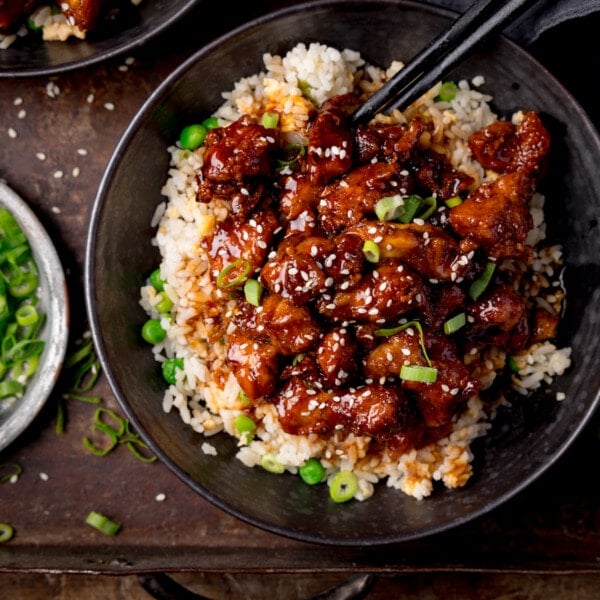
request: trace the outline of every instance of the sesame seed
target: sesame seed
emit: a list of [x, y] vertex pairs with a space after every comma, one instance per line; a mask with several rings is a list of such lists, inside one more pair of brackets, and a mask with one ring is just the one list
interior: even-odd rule
[[45, 472], [41, 472], [40, 471], [39, 476], [42, 481], [48, 481], [49, 477]]
[[77, 154], [81, 156], [87, 156], [88, 154], [88, 153], [87, 149], [83, 148], [78, 148], [77, 150]]
[[19, 106], [23, 104], [23, 98], [21, 97], [16, 97], [13, 101], [13, 105], [15, 106]]
[[80, 173], [80, 168], [78, 167], [74, 167], [72, 171], [72, 176], [76, 178], [77, 177], [78, 177]]
[[158, 502], [162, 502], [166, 499], [166, 495], [164, 493], [160, 493], [155, 496], [155, 500]]
[[93, 103], [95, 97], [93, 93], [90, 93], [86, 98], [86, 102], [89, 104]]
[[11, 127], [7, 129], [7, 132], [9, 137], [13, 139], [14, 139], [17, 137], [17, 133], [15, 129]]
[[113, 111], [115, 108], [115, 107], [114, 103], [110, 102], [106, 102], [105, 104], [104, 102], [104, 108], [109, 111]]
[[63, 177], [63, 171], [59, 170], [58, 170], [53, 173], [53, 176], [55, 179], [59, 179]]
[[53, 206], [51, 209], [54, 214], [60, 214], [61, 212], [60, 208], [56, 206]]
[[27, 113], [25, 113], [27, 112], [23, 109], [18, 112], [17, 117], [19, 119], [23, 119], [25, 118]]

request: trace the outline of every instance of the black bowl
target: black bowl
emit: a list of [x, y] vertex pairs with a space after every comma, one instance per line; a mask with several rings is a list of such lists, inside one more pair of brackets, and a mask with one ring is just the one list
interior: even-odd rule
[[128, 0], [121, 1], [117, 10], [104, 13], [96, 27], [88, 33], [85, 40], [70, 39], [64, 42], [57, 41], [45, 42], [37, 34], [30, 34], [15, 41], [8, 49], [0, 50], [0, 78], [14, 78], [56, 74], [80, 68], [123, 55], [138, 48], [176, 22], [197, 4], [199, 0], [144, 0], [139, 6], [135, 6]]
[[[159, 256], [149, 242], [154, 233], [149, 224], [167, 173], [169, 157], [166, 151], [184, 125], [215, 110], [221, 103], [220, 91], [231, 89], [234, 80], [261, 70], [263, 52], [283, 54], [300, 40], [358, 49], [367, 60], [384, 66], [393, 57], [409, 58], [450, 22], [451, 14], [409, 2], [378, 0], [318, 2], [281, 11], [248, 23], [206, 47], [184, 63], [155, 91], [128, 128], [112, 157], [95, 201], [88, 239], [85, 279], [87, 308], [95, 341], [110, 384], [123, 410], [163, 462], [202, 497], [243, 520], [267, 530], [304, 541], [342, 545], [380, 544], [403, 541], [443, 531], [490, 511], [530, 484], [560, 457], [586, 423], [598, 402], [600, 371], [594, 365], [599, 348], [598, 295], [600, 240], [596, 230], [600, 188], [596, 174], [600, 158], [600, 144], [595, 128], [570, 94], [530, 55], [506, 39], [494, 41], [458, 67], [450, 78], [486, 76], [486, 90], [494, 91], [494, 108], [507, 114], [520, 107], [537, 110], [554, 124], [554, 147], [558, 160], [547, 181], [547, 203], [551, 208], [548, 234], [564, 245], [566, 260], [567, 310], [563, 322], [561, 345], [571, 345], [573, 367], [550, 388], [518, 403], [500, 415], [489, 435], [475, 443], [474, 476], [464, 489], [439, 491], [421, 502], [380, 484], [371, 500], [340, 505], [329, 503], [325, 486], [309, 487], [292, 475], [275, 476], [259, 469], [248, 469], [235, 459], [236, 445], [224, 434], [210, 440], [218, 448], [218, 458], [205, 456], [199, 448], [205, 439], [184, 425], [177, 413], [163, 414], [161, 406], [164, 385], [148, 346], [140, 341], [139, 330], [146, 317], [138, 303], [140, 282], [158, 264]], [[566, 392], [565, 401], [556, 401], [556, 389]]]

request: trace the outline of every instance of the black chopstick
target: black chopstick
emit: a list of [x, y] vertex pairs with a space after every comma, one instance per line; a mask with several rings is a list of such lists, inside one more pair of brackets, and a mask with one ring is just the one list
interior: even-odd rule
[[527, 8], [534, 0], [478, 0], [444, 32], [432, 41], [355, 111], [351, 117], [354, 124], [369, 121], [378, 113], [389, 111], [395, 108], [403, 109], [427, 91], [445, 76], [445, 74], [478, 45]]

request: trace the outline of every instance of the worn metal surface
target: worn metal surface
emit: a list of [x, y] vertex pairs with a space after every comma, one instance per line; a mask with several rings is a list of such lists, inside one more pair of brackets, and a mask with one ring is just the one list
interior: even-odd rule
[[[58, 437], [54, 430], [57, 400], [67, 383], [62, 380], [41, 413], [29, 429], [0, 455], [0, 463], [17, 462], [25, 469], [16, 483], [0, 484], [0, 521], [10, 521], [16, 530], [14, 539], [0, 547], [0, 571], [96, 573], [188, 572], [293, 573], [364, 573], [395, 574], [439, 571], [587, 573], [600, 573], [600, 496], [595, 479], [595, 460], [600, 450], [598, 414], [559, 463], [526, 491], [489, 515], [445, 534], [392, 547], [376, 548], [323, 548], [285, 539], [248, 526], [203, 501], [160, 464], [141, 464], [123, 446], [105, 457], [90, 456], [81, 444], [91, 422], [95, 406], [73, 401], [69, 402], [67, 431]], [[290, 2], [264, 2], [260, 8], [249, 8], [225, 23], [219, 17], [219, 6], [201, 6], [188, 20], [135, 55], [135, 62], [124, 70], [124, 59], [62, 76], [0, 82], [0, 175], [31, 205], [53, 239], [64, 266], [70, 290], [72, 341], [82, 336], [86, 327], [81, 282], [88, 216], [102, 172], [122, 131], [156, 84], [195, 49], [222, 32], [261, 12]], [[585, 36], [588, 26], [597, 26], [598, 22], [571, 24], [533, 50], [579, 98], [597, 124], [599, 116], [581, 74], [562, 60], [565, 51], [574, 57], [593, 50], [593, 40]], [[102, 512], [123, 524], [118, 536], [107, 538], [83, 523], [90, 509]], [[103, 397], [104, 406], [117, 408], [105, 381], [101, 379], [94, 392]], [[55, 84], [61, 92], [53, 98], [47, 94], [47, 83]], [[18, 136], [8, 135], [11, 127]]]

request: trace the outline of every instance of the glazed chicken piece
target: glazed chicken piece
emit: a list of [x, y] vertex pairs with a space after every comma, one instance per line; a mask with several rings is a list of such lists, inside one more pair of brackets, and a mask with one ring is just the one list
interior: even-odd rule
[[321, 186], [326, 184], [336, 177], [350, 170], [353, 162], [353, 136], [348, 122], [349, 108], [356, 106], [356, 97], [348, 95], [334, 97], [323, 104], [320, 108], [309, 129], [306, 165], [306, 172], [310, 180], [314, 185]]
[[[452, 417], [457, 407], [476, 392], [479, 387], [478, 381], [471, 379], [468, 371], [460, 359], [452, 341], [445, 336], [436, 334], [428, 328], [423, 328], [424, 332], [423, 340], [432, 365], [437, 371], [437, 380], [432, 383], [424, 383], [413, 381], [401, 381], [402, 388], [415, 394], [419, 408], [427, 426], [436, 427], [448, 422]], [[421, 346], [421, 341], [416, 327], [409, 327], [387, 338], [365, 357], [365, 375], [381, 381], [389, 377], [398, 378], [403, 365], [427, 365]]]
[[348, 290], [338, 290], [332, 298], [326, 297], [320, 298], [317, 303], [318, 311], [324, 316], [338, 322], [348, 321], [369, 322], [378, 322], [396, 317], [419, 308], [424, 300], [424, 288], [421, 280], [416, 274], [412, 273], [401, 264], [395, 261], [385, 261], [378, 264], [377, 269], [365, 274], [354, 287]]
[[405, 416], [409, 412], [409, 408], [400, 388], [375, 384], [365, 385], [358, 389], [351, 388], [339, 391], [331, 390], [324, 391], [307, 384], [300, 375], [288, 379], [274, 398], [282, 428], [288, 433], [296, 435], [307, 435], [313, 433], [319, 435], [327, 435], [335, 429], [347, 429], [358, 435], [368, 435], [384, 439], [403, 427]]
[[370, 240], [375, 241], [379, 247], [381, 259], [387, 258], [400, 260], [424, 277], [439, 280], [454, 280], [463, 276], [469, 267], [467, 261], [460, 261], [462, 255], [458, 244], [456, 240], [439, 227], [435, 227], [428, 223], [421, 225], [414, 223], [406, 224], [389, 221], [378, 221], [364, 220], [356, 225], [348, 228], [346, 232], [357, 234], [364, 242]]
[[275, 212], [270, 209], [256, 212], [250, 220], [240, 223], [228, 219], [218, 224], [212, 234], [203, 239], [201, 243], [207, 250], [210, 259], [211, 273], [212, 278], [216, 280], [223, 269], [241, 259], [247, 261], [249, 265], [248, 276], [250, 276], [264, 264], [268, 253], [268, 248], [280, 226]]
[[320, 329], [306, 308], [296, 306], [275, 294], [269, 294], [257, 308], [242, 300], [239, 304], [239, 312], [231, 319], [234, 327], [228, 337], [227, 360], [241, 388], [249, 398], [254, 399], [272, 394], [278, 382], [281, 360], [285, 356], [294, 356], [307, 350], [316, 343], [320, 333]]
[[61, 0], [57, 3], [71, 24], [76, 26], [83, 31], [90, 31], [96, 24], [104, 4], [104, 0]]
[[39, 2], [39, 0], [0, 0], [0, 31], [4, 30], [8, 30], [13, 26], [18, 24], [22, 18], [31, 13]]
[[469, 195], [465, 201], [451, 209], [448, 216], [452, 228], [463, 238], [462, 247], [466, 251], [480, 247], [486, 250], [489, 256], [499, 259], [504, 258], [528, 258], [531, 251], [524, 243], [533, 223], [528, 203], [534, 190], [533, 179], [523, 170], [499, 176], [496, 180], [484, 183]]
[[260, 276], [261, 281], [268, 290], [290, 300], [297, 305], [305, 304], [327, 290], [327, 279], [322, 262], [322, 257], [330, 254], [334, 248], [333, 242], [326, 237], [306, 236], [299, 234], [292, 234], [284, 238], [280, 243], [274, 256], [270, 257], [262, 269]]
[[467, 312], [470, 318], [467, 335], [479, 339], [484, 339], [488, 342], [515, 351], [523, 348], [529, 339], [530, 331], [527, 314], [527, 308], [523, 299], [509, 284], [501, 284], [467, 307]]
[[206, 149], [198, 183], [198, 201], [209, 202], [216, 197], [230, 201], [233, 215], [246, 218], [258, 204], [264, 193], [263, 180], [272, 174], [273, 164], [280, 145], [278, 130], [264, 127], [254, 122], [245, 115], [227, 127], [213, 129], [208, 132], [205, 142]]
[[518, 125], [505, 121], [498, 121], [481, 130], [474, 133], [469, 137], [468, 143], [475, 159], [479, 161], [484, 168], [493, 170], [499, 173], [511, 173], [517, 171], [524, 171], [529, 174], [538, 173], [549, 151], [551, 142], [550, 135], [537, 113], [530, 111], [524, 113], [523, 118]]
[[341, 386], [350, 383], [355, 376], [358, 368], [358, 346], [347, 328], [337, 327], [328, 331], [320, 341], [315, 353], [317, 363], [321, 371], [323, 380], [328, 387]]
[[333, 234], [348, 226], [355, 225], [368, 213], [374, 213], [375, 206], [381, 198], [398, 194], [409, 194], [413, 188], [411, 177], [396, 164], [377, 162], [359, 166], [325, 188], [320, 197], [317, 208], [319, 215], [319, 221], [323, 229], [328, 233]]
[[412, 156], [421, 136], [426, 130], [426, 126], [421, 119], [415, 118], [407, 125], [368, 126], [360, 125], [357, 129], [355, 142], [358, 162], [363, 163], [370, 162], [375, 159], [402, 164], [407, 162]]

